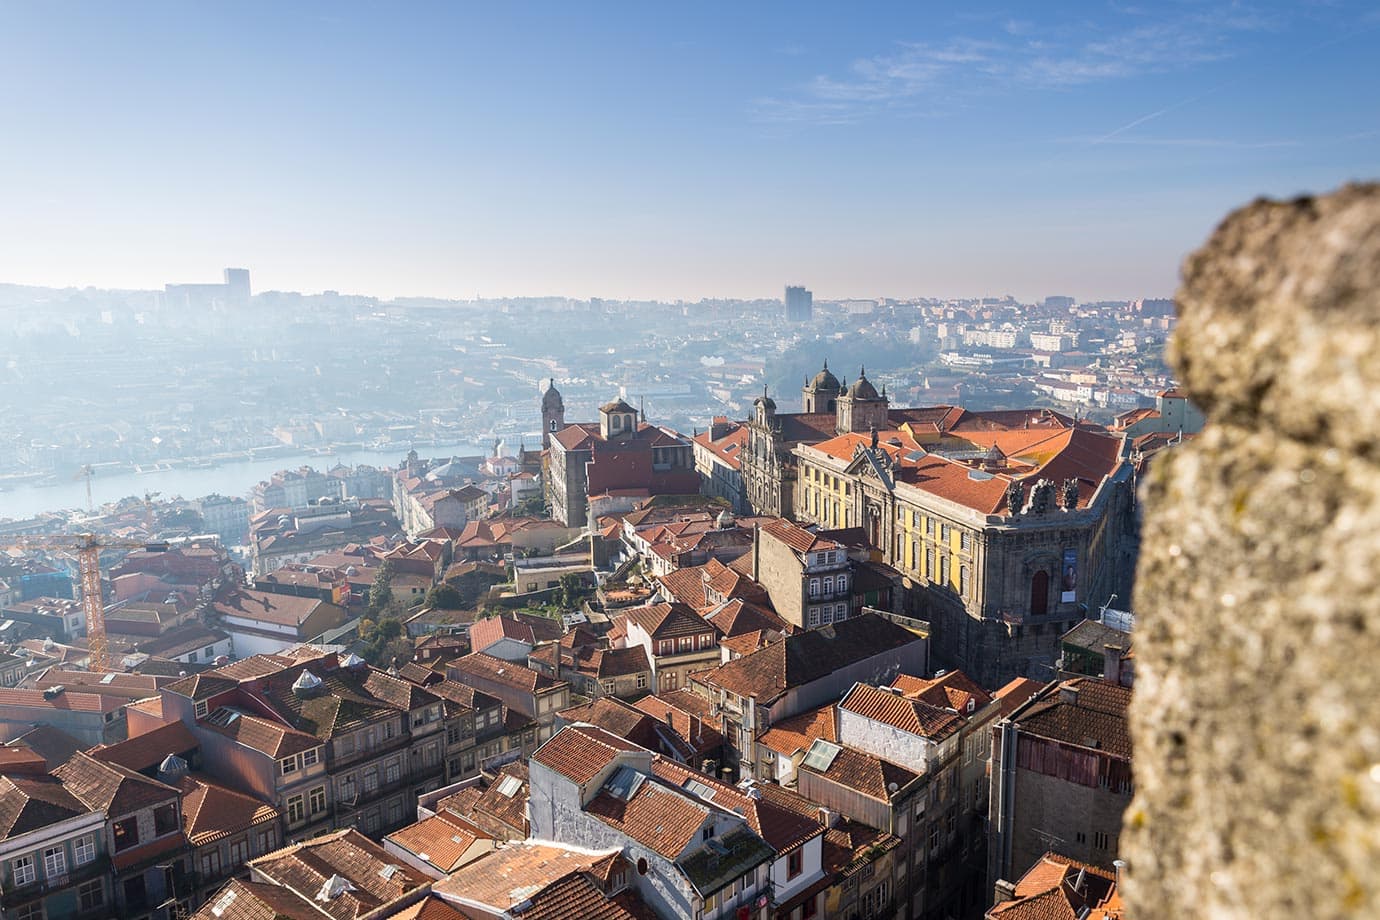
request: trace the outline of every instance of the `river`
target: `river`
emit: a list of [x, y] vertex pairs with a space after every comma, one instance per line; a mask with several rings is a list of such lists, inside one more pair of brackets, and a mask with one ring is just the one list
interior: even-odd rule
[[[163, 500], [178, 497], [192, 499], [215, 493], [244, 497], [257, 482], [268, 479], [274, 472], [306, 465], [324, 471], [341, 462], [350, 466], [365, 464], [380, 467], [397, 465], [406, 456], [407, 448], [379, 450], [361, 448], [325, 455], [307, 453], [278, 455], [264, 459], [228, 461], [211, 468], [178, 468], [140, 473], [130, 471], [108, 472], [97, 470], [91, 481], [93, 498], [96, 506], [125, 497], [157, 492]], [[78, 478], [51, 485], [14, 484], [0, 494], [0, 518], [26, 518], [42, 512], [86, 508], [86, 483]], [[422, 457], [471, 456], [488, 454], [489, 450], [468, 443], [418, 448]]]

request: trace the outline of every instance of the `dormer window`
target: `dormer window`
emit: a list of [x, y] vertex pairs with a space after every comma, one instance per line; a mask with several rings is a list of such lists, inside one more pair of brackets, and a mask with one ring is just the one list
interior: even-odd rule
[[195, 703], [195, 718], [204, 718], [208, 713], [208, 701], [204, 700], [200, 700]]
[[298, 765], [296, 756], [284, 758], [280, 761], [281, 774], [286, 775], [297, 771]]
[[302, 753], [302, 766], [306, 768], [316, 764], [319, 758], [319, 754], [317, 749], [310, 749]]

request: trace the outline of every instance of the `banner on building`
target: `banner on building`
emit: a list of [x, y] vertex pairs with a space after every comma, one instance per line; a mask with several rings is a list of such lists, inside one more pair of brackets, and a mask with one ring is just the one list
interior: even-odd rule
[[1076, 601], [1077, 585], [1077, 551], [1073, 548], [1066, 548], [1063, 553], [1061, 584], [1061, 602], [1067, 603]]

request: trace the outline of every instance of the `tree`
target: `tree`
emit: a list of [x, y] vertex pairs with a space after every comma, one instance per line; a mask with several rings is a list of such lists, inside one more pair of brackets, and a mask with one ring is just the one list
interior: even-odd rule
[[390, 606], [393, 599], [391, 588], [391, 582], [394, 575], [394, 569], [391, 560], [384, 560], [379, 567], [373, 584], [370, 590], [368, 608], [371, 614], [377, 614], [385, 608]]
[[425, 603], [427, 607], [452, 610], [465, 608], [467, 606], [460, 591], [446, 583], [442, 583], [435, 586], [428, 592]]
[[[411, 660], [411, 644], [405, 635], [402, 620], [392, 617], [375, 620], [369, 619], [362, 620], [360, 626], [361, 655], [366, 661], [377, 666], [386, 667], [394, 656], [400, 657], [400, 663]], [[399, 650], [399, 642], [406, 646], [400, 654]]]
[[553, 595], [553, 603], [559, 607], [576, 608], [580, 606], [585, 596], [589, 593], [582, 578], [578, 574], [568, 573], [560, 577], [558, 586]]

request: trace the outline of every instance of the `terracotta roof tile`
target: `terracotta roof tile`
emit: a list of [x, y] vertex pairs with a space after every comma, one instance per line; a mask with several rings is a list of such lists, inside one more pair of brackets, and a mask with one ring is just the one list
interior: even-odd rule
[[315, 902], [322, 910], [336, 920], [352, 920], [431, 882], [412, 867], [398, 865], [395, 858], [353, 828], [322, 835], [287, 847], [252, 860], [248, 864], [255, 872], [277, 883], [313, 897], [334, 874], [349, 880], [353, 888], [326, 902]]
[[759, 743], [778, 753], [789, 757], [808, 748], [816, 740], [837, 741], [835, 705], [828, 705], [793, 716], [775, 723], [758, 739]]
[[141, 772], [158, 765], [170, 754], [182, 754], [199, 748], [199, 742], [183, 722], [175, 721], [160, 726], [146, 733], [112, 745], [93, 748], [89, 752], [92, 757], [103, 762], [116, 763], [136, 772]]
[[90, 813], [93, 809], [78, 799], [58, 781], [50, 777], [17, 776], [0, 776], [0, 840], [4, 840], [81, 815]]
[[476, 857], [470, 850], [478, 841], [492, 839], [480, 829], [468, 822], [447, 820], [442, 813], [424, 819], [387, 835], [385, 839], [431, 864], [442, 872], [447, 874]]
[[210, 778], [197, 774], [190, 774], [178, 779], [177, 786], [182, 792], [182, 812], [184, 832], [192, 846], [197, 847], [216, 841], [253, 826], [278, 821], [280, 812], [268, 803], [220, 784]]
[[113, 820], [144, 808], [178, 798], [180, 792], [173, 787], [113, 763], [103, 763], [82, 752], [78, 752], [65, 764], [52, 772], [63, 781], [64, 788], [89, 808], [104, 810]]
[[605, 790], [596, 795], [585, 807], [585, 811], [669, 860], [675, 860], [697, 836], [700, 828], [711, 813], [711, 808], [678, 789], [673, 790], [649, 777], [625, 800]]
[[894, 784], [898, 791], [905, 789], [909, 784], [919, 778], [918, 774], [904, 767], [846, 746], [841, 746], [826, 770], [819, 770], [803, 762], [800, 768], [803, 772], [816, 773], [831, 781], [879, 801], [890, 802], [892, 794], [889, 788]]
[[759, 703], [766, 703], [777, 698], [788, 689], [816, 680], [845, 666], [918, 641], [915, 634], [879, 616], [865, 614], [826, 626], [795, 634], [753, 653], [722, 664], [703, 676], [704, 683], [746, 697], [755, 697]]
[[686, 604], [680, 603], [661, 603], [627, 610], [624, 615], [630, 623], [635, 623], [645, 631], [655, 640], [694, 636], [714, 632], [714, 628]]
[[842, 711], [851, 712], [870, 720], [883, 723], [906, 732], [935, 741], [939, 741], [955, 733], [962, 727], [964, 719], [955, 713], [922, 700], [910, 698], [859, 682], [853, 686], [837, 706]]
[[535, 751], [531, 759], [557, 772], [578, 784], [587, 783], [605, 768], [622, 752], [643, 752], [644, 748], [599, 728], [567, 727], [562, 729]]
[[512, 908], [532, 898], [552, 884], [574, 872], [590, 871], [597, 864], [611, 856], [621, 858], [616, 848], [601, 852], [569, 848], [554, 844], [520, 841], [495, 851], [483, 859], [465, 866], [435, 883], [434, 890], [442, 897], [459, 898], [485, 905], [490, 913], [498, 914], [510, 912]]
[[1127, 710], [1131, 694], [1130, 689], [1093, 678], [1076, 678], [1051, 685], [1009, 716], [1019, 724], [1023, 733], [1081, 747], [1097, 749], [1119, 758], [1130, 759], [1132, 752], [1127, 720]]

